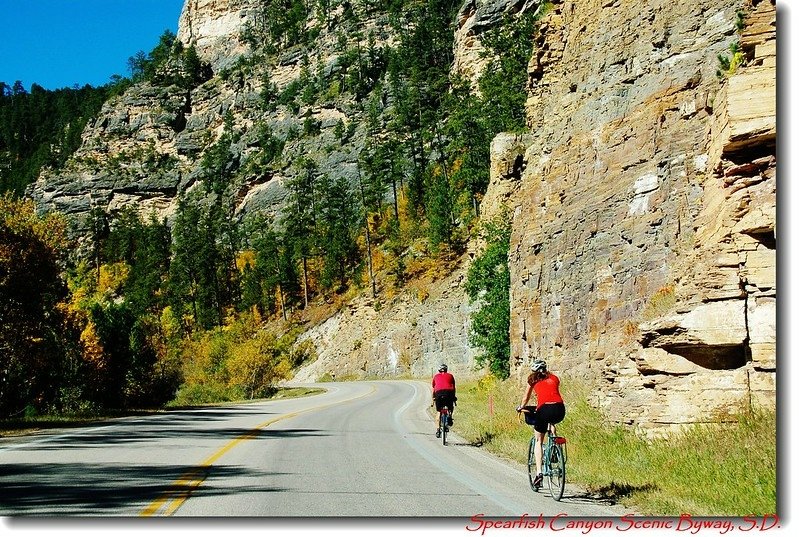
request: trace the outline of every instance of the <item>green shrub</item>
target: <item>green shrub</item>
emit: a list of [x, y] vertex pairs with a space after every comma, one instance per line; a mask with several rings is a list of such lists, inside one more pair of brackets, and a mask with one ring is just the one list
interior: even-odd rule
[[231, 387], [218, 383], [210, 383], [206, 384], [184, 384], [178, 391], [174, 400], [166, 406], [173, 407], [193, 406], [228, 401], [245, 400], [244, 391], [241, 387]]

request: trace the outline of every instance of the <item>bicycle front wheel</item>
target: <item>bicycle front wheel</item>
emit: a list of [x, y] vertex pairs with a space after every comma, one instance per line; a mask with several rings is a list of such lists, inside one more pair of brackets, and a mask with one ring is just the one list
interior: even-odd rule
[[549, 452], [549, 473], [548, 478], [550, 493], [553, 499], [559, 501], [562, 497], [565, 489], [566, 471], [566, 465], [565, 456], [561, 446], [553, 443]]
[[528, 473], [529, 482], [532, 490], [537, 492], [537, 489], [534, 485], [534, 480], [536, 476], [536, 468], [534, 451], [535, 447], [535, 437], [533, 436], [530, 440], [529, 444], [527, 461]]

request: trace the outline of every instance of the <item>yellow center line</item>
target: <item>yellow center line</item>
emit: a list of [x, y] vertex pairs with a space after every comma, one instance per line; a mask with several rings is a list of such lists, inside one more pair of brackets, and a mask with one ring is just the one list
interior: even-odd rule
[[230, 442], [199, 464], [197, 468], [186, 473], [173, 483], [169, 491], [154, 501], [141, 512], [140, 516], [145, 517], [154, 516], [163, 510], [162, 516], [171, 516], [202, 483], [205, 479], [208, 469], [224, 455], [242, 442], [255, 438], [260, 431], [277, 422], [295, 417], [302, 414], [353, 401], [370, 395], [376, 391], [374, 384], [369, 392], [345, 400], [329, 403], [290, 413], [263, 422], [247, 433], [240, 436]]

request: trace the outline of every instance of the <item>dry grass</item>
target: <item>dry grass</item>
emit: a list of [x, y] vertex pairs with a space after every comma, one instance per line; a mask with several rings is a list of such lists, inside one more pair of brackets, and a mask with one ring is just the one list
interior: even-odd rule
[[[568, 439], [570, 482], [582, 485], [591, 492], [610, 497], [637, 510], [640, 514], [671, 516], [687, 513], [696, 516], [741, 516], [776, 513], [776, 411], [758, 411], [740, 415], [734, 423], [695, 426], [665, 439], [648, 440], [623, 427], [609, 425], [601, 414], [587, 403], [588, 389], [571, 380], [563, 378], [564, 396], [567, 402], [567, 417], [557, 430]], [[459, 434], [497, 454], [524, 463], [531, 429], [517, 418], [515, 408], [520, 398], [520, 389], [510, 382], [496, 383], [483, 381], [459, 387], [457, 428]], [[489, 397], [493, 400], [494, 416], [489, 415]]]

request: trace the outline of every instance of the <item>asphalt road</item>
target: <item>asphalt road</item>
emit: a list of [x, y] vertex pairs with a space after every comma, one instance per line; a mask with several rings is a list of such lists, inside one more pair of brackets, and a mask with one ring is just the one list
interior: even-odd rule
[[434, 425], [428, 413], [429, 389], [425, 383], [409, 381], [325, 383], [326, 393], [303, 398], [171, 412], [113, 420], [100, 425], [51, 434], [4, 440], [0, 446], [0, 516], [122, 516], [239, 517], [471, 517], [478, 515], [515, 518], [525, 513], [548, 516], [563, 514], [573, 517], [610, 517], [624, 515], [625, 509], [596, 502], [570, 486], [560, 503], [529, 489], [525, 467], [496, 458], [457, 437], [457, 415], [448, 447], [433, 435]]

